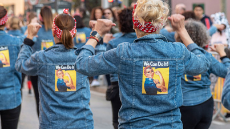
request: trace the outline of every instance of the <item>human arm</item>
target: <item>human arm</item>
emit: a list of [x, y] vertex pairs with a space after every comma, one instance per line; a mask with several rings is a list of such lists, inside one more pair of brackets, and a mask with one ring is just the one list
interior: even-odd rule
[[225, 76], [225, 81], [222, 94], [222, 100], [221, 98], [222, 103], [226, 109], [227, 108], [229, 111], [230, 109], [230, 71], [228, 71], [228, 73], [226, 77]]
[[36, 36], [38, 29], [39, 31], [40, 25], [38, 24], [31, 24], [33, 25], [28, 25], [28, 32], [29, 32], [26, 39], [24, 40], [24, 44], [23, 44], [19, 53], [18, 58], [15, 65], [16, 70], [25, 74], [33, 76], [37, 75], [37, 71], [39, 67], [37, 53], [36, 53], [32, 55], [32, 48], [31, 48], [34, 44], [34, 42], [32, 40], [34, 36], [35, 34]]
[[4, 58], [1, 60], [4, 65], [9, 65], [9, 63], [6, 58], [4, 54], [2, 53], [0, 53], [0, 55]]

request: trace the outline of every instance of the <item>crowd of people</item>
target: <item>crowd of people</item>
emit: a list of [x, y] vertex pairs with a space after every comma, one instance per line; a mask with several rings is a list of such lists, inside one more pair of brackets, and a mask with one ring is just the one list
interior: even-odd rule
[[[106, 92], [106, 100], [111, 101], [112, 109], [112, 120], [114, 129], [148, 128], [177, 129], [208, 129], [212, 121], [214, 106], [214, 101], [212, 96], [210, 74], [226, 79], [223, 90], [222, 102], [225, 107], [230, 110], [230, 64], [228, 44], [228, 37], [224, 40], [211, 42], [211, 38], [217, 33], [221, 35], [229, 25], [224, 22], [216, 23], [204, 13], [203, 5], [196, 5], [193, 11], [187, 11], [185, 4], [177, 4], [175, 14], [169, 16], [169, 5], [161, 0], [140, 0], [132, 2], [131, 7], [121, 8], [108, 8], [104, 9], [100, 7], [93, 8], [90, 17], [87, 17], [84, 9], [79, 8], [74, 15], [70, 15], [69, 10], [64, 9], [62, 14], [53, 15], [50, 7], [46, 6], [42, 7], [38, 17], [33, 11], [28, 15], [26, 25], [22, 27], [22, 21], [17, 17], [8, 17], [6, 8], [0, 5], [0, 112], [2, 129], [17, 129], [21, 109], [22, 89], [26, 76], [28, 80], [29, 94], [33, 86], [39, 120], [39, 128], [43, 129], [52, 128], [84, 128], [89, 129], [94, 128], [93, 114], [90, 108], [90, 86], [99, 86], [98, 75], [105, 75], [109, 86]], [[218, 53], [220, 61], [212, 56], [211, 51]], [[227, 112], [226, 118], [230, 116]]]

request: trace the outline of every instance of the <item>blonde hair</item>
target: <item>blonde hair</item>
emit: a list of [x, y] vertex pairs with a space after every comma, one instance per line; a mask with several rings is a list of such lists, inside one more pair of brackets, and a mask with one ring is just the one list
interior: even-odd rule
[[10, 17], [9, 24], [9, 25], [11, 29], [16, 30], [20, 29], [20, 24], [19, 26], [20, 22], [20, 19], [17, 17], [12, 17], [11, 19]]
[[[145, 22], [151, 22], [154, 26], [158, 28], [159, 29], [155, 32], [153, 33], [159, 33], [159, 32], [163, 27], [165, 24], [167, 20], [167, 18], [169, 11], [168, 4], [164, 2], [161, 0], [138, 0], [137, 2], [137, 6], [135, 10], [134, 15], [135, 19], [139, 20], [139, 21], [143, 26]], [[142, 36], [147, 35], [152, 33], [146, 33], [138, 29], [135, 30], [139, 32], [137, 33]]]

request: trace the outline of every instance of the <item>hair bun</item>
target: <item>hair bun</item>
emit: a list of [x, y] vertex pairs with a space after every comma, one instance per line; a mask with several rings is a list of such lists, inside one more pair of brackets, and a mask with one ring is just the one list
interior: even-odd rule
[[69, 9], [63, 9], [63, 13], [65, 14], [69, 14]]

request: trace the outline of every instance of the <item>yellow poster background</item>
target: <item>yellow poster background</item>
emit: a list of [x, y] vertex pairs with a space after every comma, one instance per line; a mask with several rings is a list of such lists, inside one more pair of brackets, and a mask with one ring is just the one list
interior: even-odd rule
[[[8, 50], [4, 50], [0, 51], [0, 53], [5, 54], [4, 55], [7, 60], [9, 64], [9, 65], [3, 65], [3, 67], [10, 67], [10, 59], [9, 54], [9, 50], [7, 49]], [[3, 60], [4, 57], [0, 54], [0, 58], [2, 58]]]
[[[154, 80], [157, 79], [160, 81], [160, 77], [159, 76], [155, 74], [156, 70], [160, 71], [163, 77], [165, 82], [165, 86], [167, 90], [167, 92], [157, 92], [157, 94], [168, 94], [168, 90], [169, 78], [169, 67], [167, 68], [159, 68], [155, 69], [153, 66], [152, 68], [154, 71], [154, 77], [153, 78]], [[144, 86], [145, 81], [146, 77], [144, 73], [144, 68], [146, 67], [143, 67], [143, 71], [142, 84], [142, 94], [146, 94], [146, 92]]]
[[42, 48], [46, 47], [46, 49], [47, 49], [52, 46], [53, 46], [53, 42], [42, 42], [41, 45], [41, 50], [45, 50]]
[[[70, 77], [72, 78], [73, 84], [75, 87], [75, 89], [67, 89], [67, 93], [69, 91], [76, 91], [77, 86], [76, 88], [77, 77], [76, 72], [75, 70], [62, 70], [64, 74], [64, 78], [62, 79], [70, 81], [69, 80], [68, 76], [65, 75], [65, 73], [69, 73]], [[55, 91], [58, 91], [57, 85], [58, 77], [56, 75], [56, 71], [58, 70], [55, 70]]]
[[[77, 33], [76, 40], [77, 43], [84, 43], [86, 42], [86, 37], [85, 33]], [[78, 38], [79, 39], [80, 39], [81, 42], [79, 42]]]

